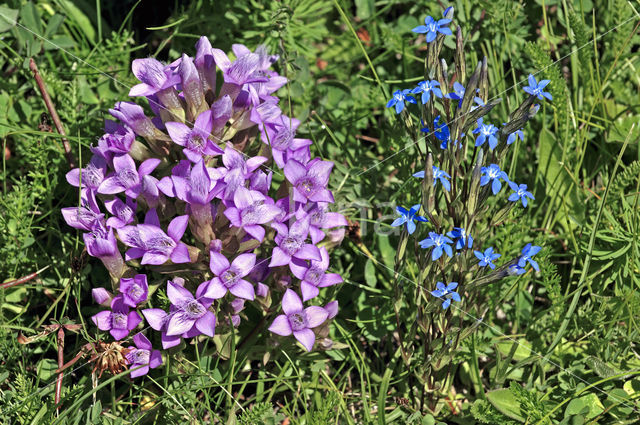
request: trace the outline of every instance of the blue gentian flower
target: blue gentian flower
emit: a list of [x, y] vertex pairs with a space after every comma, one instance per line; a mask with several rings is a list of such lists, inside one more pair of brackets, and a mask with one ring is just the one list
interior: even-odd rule
[[401, 113], [405, 106], [405, 101], [410, 103], [417, 104], [416, 99], [412, 96], [410, 96], [411, 90], [409, 89], [402, 90], [398, 90], [393, 93], [393, 97], [389, 101], [386, 106], [389, 107], [395, 106], [396, 115], [397, 114]]
[[[435, 166], [432, 166], [434, 182], [433, 180], [433, 186], [436, 186], [436, 181], [440, 181], [445, 190], [450, 191], [450, 182], [446, 179], [452, 177], [447, 173]], [[413, 176], [419, 178], [424, 178], [425, 174], [424, 170], [413, 174]]]
[[436, 297], [443, 299], [442, 305], [443, 309], [447, 309], [451, 303], [452, 299], [457, 302], [461, 301], [460, 295], [453, 290], [457, 288], [458, 284], [457, 282], [452, 282], [445, 286], [443, 282], [437, 282], [436, 290], [431, 291], [431, 294]]
[[470, 109], [470, 111], [472, 111], [480, 107], [482, 107], [486, 106], [484, 102], [481, 97], [476, 96], [473, 100], [476, 105], [472, 105]]
[[420, 204], [416, 204], [408, 211], [402, 207], [396, 207], [396, 211], [401, 215], [391, 224], [392, 227], [396, 227], [406, 223], [406, 226], [409, 234], [413, 234], [416, 229], [416, 225], [414, 221], [425, 222], [429, 221], [424, 217], [420, 216], [416, 214], [419, 210], [421, 206]]
[[432, 261], [436, 260], [442, 256], [444, 250], [449, 257], [452, 257], [453, 253], [451, 247], [447, 244], [451, 244], [454, 242], [452, 240], [443, 235], [438, 234], [434, 232], [429, 232], [429, 237], [419, 242], [420, 248], [427, 249], [433, 247], [432, 256]]
[[419, 33], [426, 33], [426, 38], [427, 44], [435, 40], [438, 32], [444, 35], [452, 35], [452, 31], [446, 26], [451, 22], [451, 19], [441, 19], [436, 21], [430, 16], [425, 17], [425, 25], [421, 25], [413, 29], [412, 28], [412, 32]]
[[478, 127], [471, 132], [474, 134], [479, 134], [476, 139], [475, 146], [480, 146], [485, 143], [488, 139], [489, 146], [492, 151], [498, 144], [498, 140], [495, 135], [498, 131], [498, 128], [491, 124], [483, 124], [483, 118], [478, 118], [477, 123]]
[[436, 86], [440, 85], [438, 81], [434, 80], [424, 81], [418, 83], [417, 87], [412, 90], [412, 93], [415, 94], [422, 93], [421, 100], [422, 104], [426, 104], [430, 99], [431, 92], [437, 97], [442, 98], [443, 96], [441, 90]]
[[447, 235], [452, 238], [456, 241], [455, 249], [463, 249], [466, 245], [468, 248], [472, 248], [473, 242], [473, 238], [467, 234], [465, 228], [455, 227], [452, 231], [448, 232]]
[[514, 202], [521, 200], [523, 207], [527, 207], [528, 202], [527, 197], [533, 200], [535, 199], [533, 195], [527, 190], [527, 184], [521, 184], [519, 185], [513, 182], [508, 182], [509, 186], [514, 192], [509, 196], [508, 200]]
[[552, 95], [547, 92], [542, 91], [550, 82], [550, 80], [542, 80], [538, 83], [535, 77], [531, 73], [528, 77], [528, 81], [529, 85], [523, 88], [525, 92], [533, 96], [536, 96], [539, 100], [543, 100], [543, 97], [551, 101], [553, 100]]
[[[509, 135], [507, 139], [507, 145], [509, 145], [515, 142], [518, 138], [522, 141], [524, 141], [524, 134], [522, 130], [523, 129], [519, 129]], [[502, 124], [505, 125], [505, 123]]]
[[478, 251], [474, 251], [475, 256], [480, 260], [478, 265], [482, 267], [486, 267], [488, 265], [491, 269], [495, 269], [496, 265], [492, 262], [502, 255], [493, 252], [493, 247], [488, 247], [484, 252]]
[[446, 149], [448, 145], [450, 138], [450, 131], [448, 126], [444, 120], [440, 124], [440, 116], [437, 116], [434, 120], [434, 134], [438, 140], [442, 141], [440, 147], [442, 149]]
[[500, 169], [497, 164], [490, 164], [490, 167], [482, 167], [481, 170], [482, 174], [480, 182], [480, 186], [484, 186], [491, 182], [492, 182], [491, 188], [494, 195], [496, 195], [501, 189], [502, 185], [499, 179], [503, 179], [505, 182], [510, 183], [509, 179], [506, 173]]
[[516, 275], [520, 275], [525, 273], [526, 271], [525, 269], [521, 267], [516, 264], [514, 264], [510, 266], [509, 267], [507, 270], [508, 275], [512, 275], [510, 276]]
[[533, 246], [530, 242], [522, 249], [522, 255], [519, 260], [517, 266], [523, 268], [527, 265], [525, 264], [528, 263], [537, 271], [539, 271], [539, 267], [537, 262], [531, 258], [541, 250], [541, 246]]
[[462, 103], [463, 98], [465, 93], [465, 88], [463, 85], [456, 81], [453, 86], [454, 92], [450, 93], [449, 93], [444, 97], [454, 100], [458, 100], [458, 108], [460, 108]]

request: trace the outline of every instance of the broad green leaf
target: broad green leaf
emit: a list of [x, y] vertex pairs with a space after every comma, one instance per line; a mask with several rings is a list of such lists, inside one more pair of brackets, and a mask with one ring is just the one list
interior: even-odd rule
[[573, 400], [567, 405], [565, 412], [565, 417], [572, 415], [582, 414], [588, 419], [595, 417], [604, 411], [604, 407], [596, 395], [591, 393]]
[[9, 8], [4, 6], [0, 6], [0, 33], [5, 32], [9, 30], [16, 25], [16, 19], [18, 15], [18, 10]]
[[520, 422], [524, 422], [525, 418], [521, 415], [520, 406], [513, 393], [508, 389], [499, 389], [497, 390], [491, 391], [486, 394], [488, 400], [496, 409], [505, 415]]

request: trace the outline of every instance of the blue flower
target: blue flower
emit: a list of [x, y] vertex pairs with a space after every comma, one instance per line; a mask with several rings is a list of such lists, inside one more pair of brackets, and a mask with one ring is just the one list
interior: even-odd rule
[[543, 100], [543, 97], [551, 101], [553, 100], [552, 95], [547, 92], [542, 91], [550, 82], [550, 80], [542, 80], [538, 83], [535, 77], [531, 73], [528, 77], [528, 81], [529, 85], [523, 88], [525, 92], [533, 96], [536, 96], [539, 100]]
[[[445, 190], [450, 191], [450, 182], [446, 179], [452, 177], [447, 173], [435, 166], [432, 166], [433, 176], [434, 181], [433, 182], [433, 186], [436, 186], [436, 181], [440, 181]], [[424, 170], [413, 174], [413, 176], [419, 178], [424, 178], [425, 174]]]
[[497, 164], [490, 164], [490, 167], [481, 167], [482, 176], [480, 182], [480, 186], [484, 186], [491, 182], [492, 182], [491, 188], [494, 195], [496, 195], [501, 189], [502, 185], [499, 179], [503, 179], [505, 182], [510, 183], [509, 179], [506, 173], [500, 169]]
[[483, 118], [478, 118], [477, 123], [478, 127], [471, 132], [474, 134], [479, 134], [476, 139], [475, 146], [480, 146], [485, 143], [488, 139], [490, 149], [492, 150], [498, 145], [498, 140], [495, 135], [498, 131], [498, 128], [491, 124], [483, 124]]
[[391, 225], [392, 227], [396, 227], [406, 223], [406, 226], [409, 234], [413, 234], [416, 229], [416, 225], [414, 221], [427, 222], [429, 221], [424, 217], [415, 214], [419, 211], [421, 204], [416, 204], [408, 211], [402, 207], [396, 207], [396, 210], [401, 216], [396, 219]]
[[507, 274], [512, 276], [515, 275], [520, 275], [525, 273], [526, 272], [524, 268], [521, 267], [516, 264], [512, 264], [507, 270]]
[[[482, 107], [486, 106], [484, 102], [480, 97], [477, 96], [473, 99], [477, 106], [473, 105], [471, 106], [470, 111], [472, 111], [480, 107]], [[479, 91], [479, 90], [480, 89], [476, 90]]]
[[524, 268], [528, 262], [536, 271], [539, 271], [539, 267], [537, 262], [531, 258], [541, 250], [541, 246], [533, 246], [530, 242], [522, 249], [522, 255], [518, 261], [518, 267]]
[[523, 207], [527, 207], [528, 202], [527, 197], [533, 200], [535, 199], [533, 195], [527, 190], [527, 184], [522, 184], [518, 185], [513, 182], [508, 182], [509, 186], [514, 192], [509, 196], [508, 200], [514, 202], [521, 200]]
[[419, 83], [416, 88], [411, 91], [414, 94], [422, 93], [421, 100], [422, 104], [426, 104], [430, 100], [430, 96], [433, 91], [435, 97], [442, 98], [443, 96], [441, 90], [436, 86], [440, 85], [438, 81], [434, 80], [428, 81], [423, 81]]
[[460, 108], [462, 103], [463, 98], [465, 93], [465, 88], [463, 85], [456, 81], [453, 86], [454, 92], [445, 95], [445, 97], [454, 100], [458, 100], [458, 108]]
[[448, 125], [443, 121], [440, 125], [440, 116], [437, 116], [434, 120], [434, 134], [438, 140], [442, 142], [440, 146], [441, 149], [446, 149], [450, 138], [450, 131]]
[[491, 269], [495, 269], [496, 265], [492, 262], [501, 256], [501, 254], [494, 253], [492, 247], [485, 249], [484, 253], [480, 251], [474, 251], [475, 256], [480, 260], [478, 265], [482, 267], [486, 267], [488, 265]]
[[447, 245], [453, 243], [453, 241], [443, 235], [438, 234], [434, 232], [429, 232], [429, 237], [419, 242], [421, 248], [425, 249], [433, 247], [432, 256], [432, 261], [436, 260], [442, 256], [444, 250], [450, 258], [453, 254], [452, 251], [451, 246]]
[[444, 35], [452, 35], [452, 31], [446, 26], [451, 22], [451, 19], [441, 19], [436, 21], [430, 16], [425, 17], [425, 25], [421, 25], [411, 30], [416, 33], [426, 33], [426, 38], [427, 44], [435, 40], [438, 32]]
[[509, 135], [507, 139], [507, 145], [509, 145], [515, 142], [518, 138], [523, 141], [524, 141], [524, 134], [522, 130], [523, 129], [519, 129]]
[[452, 299], [457, 302], [461, 301], [460, 295], [453, 290], [457, 288], [458, 284], [457, 282], [453, 282], [449, 283], [445, 288], [444, 282], [437, 282], [436, 290], [430, 291], [432, 295], [439, 298], [444, 299], [442, 305], [443, 309], [447, 309], [451, 303]]
[[468, 246], [468, 248], [472, 248], [473, 242], [473, 238], [467, 234], [465, 228], [456, 227], [451, 231], [446, 234], [457, 242], [455, 246], [457, 250], [462, 249], [466, 246]]
[[395, 110], [397, 114], [401, 113], [405, 106], [405, 101], [410, 103], [417, 104], [417, 103], [414, 97], [409, 95], [412, 91], [409, 89], [402, 90], [398, 90], [393, 93], [393, 97], [389, 101], [386, 106], [391, 107], [395, 105]]

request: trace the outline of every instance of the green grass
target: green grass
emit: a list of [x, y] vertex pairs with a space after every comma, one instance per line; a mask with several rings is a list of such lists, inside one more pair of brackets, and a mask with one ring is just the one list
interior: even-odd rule
[[[523, 235], [535, 235], [542, 272], [488, 286], [481, 296], [488, 309], [476, 333], [455, 356], [451, 385], [441, 391], [431, 411], [418, 409], [414, 398], [424, 387], [418, 378], [421, 351], [414, 352], [408, 368], [398, 345], [393, 283], [395, 250], [400, 236], [374, 233], [373, 225], [384, 216], [383, 230], [389, 230], [394, 205], [412, 205], [419, 187], [408, 178], [421, 164], [417, 145], [410, 147], [400, 122], [385, 106], [388, 94], [422, 79], [424, 51], [410, 31], [428, 14], [440, 17], [438, 2], [309, 0], [175, 3], [162, 12], [130, 1], [125, 8], [103, 1], [10, 0], [5, 7], [19, 10], [18, 27], [6, 30], [0, 17], [0, 140], [11, 156], [2, 162], [0, 209], [0, 274], [8, 282], [49, 266], [37, 278], [0, 292], [0, 423], [150, 423], [199, 423], [278, 424], [287, 418], [293, 424], [573, 423], [632, 424], [640, 411], [640, 361], [637, 354], [640, 337], [640, 132], [638, 3], [617, 0], [591, 1], [455, 1], [456, 21], [466, 34], [467, 76], [485, 55], [489, 62], [489, 96], [504, 99], [492, 113], [496, 123], [525, 98], [520, 85], [530, 71], [550, 80], [554, 103], [544, 105], [526, 131], [526, 140], [508, 150], [508, 175], [532, 188], [537, 201], [524, 214], [511, 216], [491, 234], [506, 250], [520, 248]], [[151, 55], [171, 61], [183, 51], [193, 55], [193, 44], [201, 34], [227, 52], [236, 41], [252, 48], [261, 42], [282, 56], [279, 71], [292, 81], [279, 95], [302, 122], [299, 133], [314, 140], [315, 155], [336, 162], [331, 185], [342, 212], [361, 229], [351, 228], [341, 246], [331, 252], [333, 270], [342, 274], [346, 282], [327, 291], [326, 300], [339, 299], [341, 310], [331, 330], [334, 348], [305, 354], [292, 344], [274, 347], [263, 328], [238, 348], [245, 335], [237, 335], [233, 347], [216, 347], [213, 340], [199, 347], [196, 357], [176, 353], [147, 379], [130, 381], [124, 373], [93, 378], [88, 356], [81, 359], [65, 373], [59, 416], [54, 404], [57, 357], [56, 333], [44, 334], [42, 325], [71, 322], [87, 325], [77, 333], [65, 331], [64, 360], [69, 361], [87, 342], [103, 337], [87, 319], [94, 311], [89, 290], [109, 278], [101, 264], [83, 254], [82, 235], [64, 224], [59, 208], [76, 204], [78, 191], [65, 182], [67, 167], [60, 138], [41, 115], [46, 112], [28, 67], [28, 57], [35, 58], [64, 124], [76, 158], [87, 160], [90, 146], [100, 136], [107, 109], [126, 96], [135, 79], [130, 71], [131, 59]], [[415, 282], [421, 270], [407, 268], [401, 274]], [[415, 318], [400, 307], [402, 327]], [[34, 36], [30, 31], [43, 35], [66, 52]], [[34, 339], [21, 345], [18, 335]], [[444, 51], [453, 51], [449, 40]]]

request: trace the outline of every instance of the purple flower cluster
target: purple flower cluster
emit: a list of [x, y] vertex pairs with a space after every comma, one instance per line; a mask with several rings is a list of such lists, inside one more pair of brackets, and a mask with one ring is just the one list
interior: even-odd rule
[[[167, 65], [152, 58], [134, 60], [132, 68], [140, 83], [131, 88], [130, 96], [145, 96], [154, 114], [151, 118], [136, 102], [118, 102], [109, 112], [115, 121], [109, 119], [88, 164], [67, 174], [68, 183], [81, 189], [80, 205], [61, 209], [67, 224], [82, 231], [88, 254], [100, 259], [111, 274], [115, 296], [100, 287], [92, 291], [97, 303], [110, 307], [91, 318], [100, 330], [109, 331], [116, 340], [127, 337], [145, 318], [149, 326], [160, 333], [163, 349], [178, 345], [182, 339], [214, 334], [242, 323], [244, 304], [250, 302], [265, 315], [275, 311], [266, 307], [276, 298], [281, 298], [284, 315], [275, 317], [271, 330], [278, 335], [294, 335], [308, 351], [314, 347], [315, 329], [337, 314], [337, 303], [303, 308], [303, 303], [318, 297], [319, 289], [343, 282], [339, 274], [329, 273], [329, 253], [316, 245], [326, 237], [325, 230], [346, 226], [346, 218], [327, 209], [334, 199], [328, 185], [333, 163], [310, 157], [311, 140], [295, 137], [300, 121], [282, 114], [275, 92], [288, 81], [270, 68], [279, 57], [268, 54], [262, 45], [253, 52], [243, 45], [233, 45], [233, 60], [203, 37], [197, 42], [195, 59], [186, 55]], [[144, 335], [138, 334], [128, 359], [137, 376], [162, 363], [161, 357]], [[142, 269], [174, 273], [172, 280], [150, 286]], [[156, 291], [167, 294], [167, 308], [143, 308]], [[334, 245], [341, 239], [340, 232], [330, 232]]]

